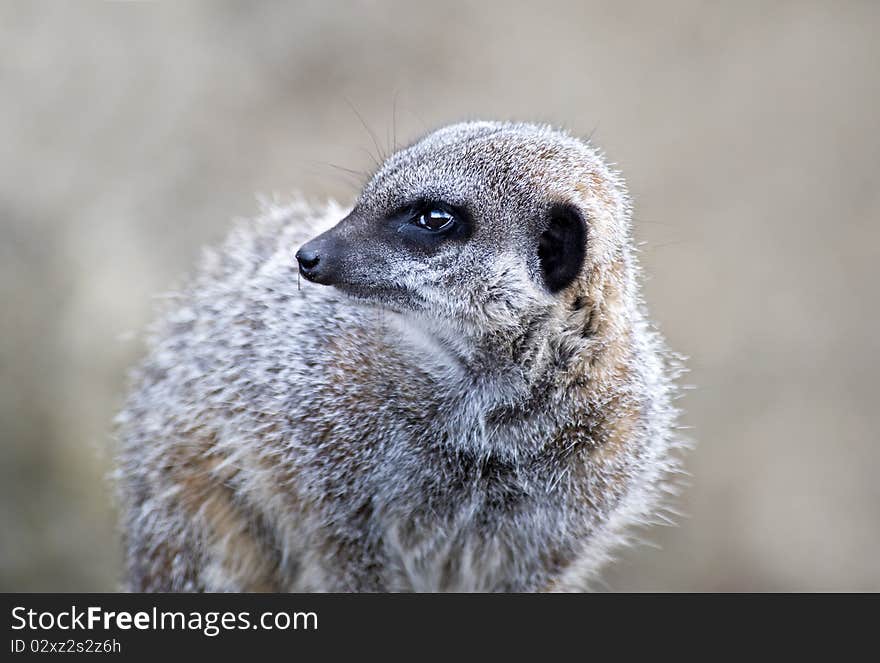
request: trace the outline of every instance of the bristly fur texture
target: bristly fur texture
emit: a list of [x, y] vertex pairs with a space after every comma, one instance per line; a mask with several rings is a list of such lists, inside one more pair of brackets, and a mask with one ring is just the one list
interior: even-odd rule
[[[353, 207], [267, 206], [260, 218], [238, 225], [220, 251], [208, 255], [195, 279], [153, 333], [149, 353], [118, 423], [119, 450], [117, 480], [122, 507], [127, 589], [138, 591], [573, 591], [585, 589], [614, 548], [627, 540], [629, 527], [657, 521], [677, 470], [676, 387], [679, 365], [649, 321], [639, 291], [639, 271], [630, 233], [630, 207], [623, 182], [590, 144], [545, 126], [472, 121], [443, 128], [390, 157], [371, 178]], [[330, 233], [342, 248], [332, 287], [299, 281], [293, 254], [301, 243], [343, 219]], [[409, 210], [436, 203], [458, 211], [460, 225], [445, 238], [407, 225]]]

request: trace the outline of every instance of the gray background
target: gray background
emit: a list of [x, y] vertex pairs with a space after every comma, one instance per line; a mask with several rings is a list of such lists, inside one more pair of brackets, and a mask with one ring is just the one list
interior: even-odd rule
[[122, 399], [126, 369], [143, 353], [138, 335], [156, 308], [155, 295], [178, 285], [205, 245], [221, 239], [233, 218], [256, 212], [255, 193], [351, 200], [358, 184], [328, 164], [369, 170], [374, 149], [358, 113], [383, 143], [402, 143], [437, 125], [464, 118], [534, 119], [563, 125], [603, 146], [631, 183], [649, 304], [674, 348], [691, 356], [686, 420], [699, 444], [687, 460], [692, 482], [680, 501], [680, 525], [647, 533], [654, 545], [627, 550], [605, 578], [610, 590], [880, 590], [880, 425], [877, 293], [880, 195], [880, 5], [874, 2], [660, 3], [328, 3], [155, 5], [4, 2], [0, 7], [0, 500], [0, 590], [107, 590], [115, 588], [120, 564], [107, 483], [111, 420]]

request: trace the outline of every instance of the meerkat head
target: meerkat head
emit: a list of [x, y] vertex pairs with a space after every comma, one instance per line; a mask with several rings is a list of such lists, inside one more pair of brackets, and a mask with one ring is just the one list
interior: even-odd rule
[[366, 185], [349, 215], [328, 231], [306, 243], [296, 254], [302, 276], [316, 283], [332, 285], [349, 294], [423, 320], [461, 331], [499, 336], [506, 330], [522, 330], [526, 319], [551, 325], [600, 302], [605, 272], [627, 251], [627, 201], [623, 185], [589, 144], [545, 126], [488, 122], [469, 122], [445, 127], [389, 157]]

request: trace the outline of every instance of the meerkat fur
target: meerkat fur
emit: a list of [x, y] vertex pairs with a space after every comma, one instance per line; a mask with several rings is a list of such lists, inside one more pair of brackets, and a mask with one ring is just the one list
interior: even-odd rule
[[239, 223], [219, 250], [208, 253], [195, 277], [152, 331], [148, 351], [118, 422], [118, 471], [127, 589], [138, 591], [573, 591], [587, 589], [612, 552], [626, 541], [632, 528], [658, 519], [678, 468], [677, 361], [649, 320], [640, 293], [640, 272], [631, 236], [630, 205], [624, 183], [589, 143], [543, 125], [468, 121], [442, 128], [388, 158], [371, 178], [352, 207], [268, 204], [258, 218]]

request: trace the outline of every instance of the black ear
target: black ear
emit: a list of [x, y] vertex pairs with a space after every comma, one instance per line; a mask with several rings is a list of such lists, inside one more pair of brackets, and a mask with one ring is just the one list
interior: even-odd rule
[[556, 204], [549, 210], [547, 224], [539, 240], [538, 254], [545, 283], [551, 293], [558, 292], [572, 283], [580, 273], [584, 263], [586, 246], [586, 229], [584, 221], [579, 211], [571, 205]]

